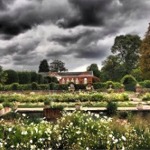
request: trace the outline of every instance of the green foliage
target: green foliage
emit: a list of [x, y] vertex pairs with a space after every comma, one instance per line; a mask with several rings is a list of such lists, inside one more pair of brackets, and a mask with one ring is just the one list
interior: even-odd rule
[[150, 80], [145, 80], [141, 82], [138, 83], [143, 87], [146, 88], [150, 88]]
[[38, 90], [39, 88], [38, 84], [36, 82], [32, 82], [31, 87], [32, 90]]
[[6, 100], [3, 104], [4, 107], [12, 107], [12, 103], [11, 103], [7, 101]]
[[45, 59], [41, 61], [39, 67], [39, 72], [49, 72], [49, 67], [48, 63], [46, 59]]
[[104, 89], [105, 87], [105, 83], [99, 82], [93, 84], [94, 89]]
[[112, 53], [116, 53], [116, 56], [120, 59], [120, 63], [123, 64], [125, 71], [126, 75], [127, 74], [131, 73], [132, 69], [135, 69], [137, 67], [139, 55], [139, 50], [141, 43], [140, 37], [136, 35], [132, 35], [128, 34], [129, 35], [121, 35], [116, 37], [114, 42], [114, 46], [113, 44], [111, 51], [112, 49]]
[[53, 77], [50, 76], [46, 76], [48, 77], [44, 77], [45, 82], [48, 83], [58, 83], [58, 82], [57, 78], [52, 76]]
[[145, 101], [150, 101], [150, 93], [147, 93], [143, 95], [142, 100]]
[[0, 83], [3, 84], [7, 81], [7, 73], [4, 72], [1, 66], [0, 67]]
[[117, 112], [117, 103], [110, 101], [109, 101], [106, 107], [107, 114], [110, 116], [115, 115]]
[[31, 79], [31, 83], [34, 82], [38, 82], [38, 74], [35, 72], [31, 71], [30, 73]]
[[54, 60], [54, 61], [50, 63], [50, 71], [53, 72], [58, 72], [67, 71], [67, 69], [65, 67], [65, 63], [61, 62], [63, 61], [58, 60]]
[[19, 81], [18, 75], [16, 71], [12, 70], [6, 70], [4, 71], [7, 75], [7, 79], [6, 84], [18, 83]]
[[12, 83], [11, 86], [11, 90], [19, 90], [19, 84], [17, 83]]
[[19, 82], [19, 84], [26, 84], [31, 83], [31, 76], [30, 72], [24, 71], [22, 72], [18, 72]]
[[137, 121], [133, 120], [133, 122], [125, 123], [119, 122], [119, 121], [105, 116], [103, 117], [97, 114], [87, 113], [83, 113], [79, 111], [72, 113], [64, 113], [63, 116], [54, 123], [51, 122], [41, 121], [37, 123], [32, 122], [32, 123], [27, 120], [25, 115], [20, 116], [20, 118], [16, 119], [11, 125], [6, 123], [2, 120], [0, 120], [0, 136], [1, 148], [2, 150], [15, 149], [17, 150], [22, 149], [39, 149], [66, 150], [85, 150], [92, 149], [99, 150], [103, 149], [108, 150], [122, 149], [129, 150], [134, 150], [141, 149], [146, 150], [150, 149], [150, 128], [148, 123], [137, 117]]
[[105, 61], [103, 61], [102, 65], [103, 65], [101, 69], [101, 78], [103, 82], [106, 81], [110, 80], [115, 81], [120, 81], [120, 80], [124, 75], [125, 73], [124, 66], [121, 64], [119, 59], [118, 56], [110, 55], [110, 57], [109, 55]]
[[143, 81], [142, 73], [140, 68], [135, 68], [137, 69], [133, 69], [131, 73], [132, 76], [135, 77], [135, 78], [138, 82]]
[[42, 75], [40, 74], [37, 75], [38, 80], [37, 78], [38, 82], [38, 84], [43, 84], [44, 83], [44, 79]]
[[91, 64], [91, 65], [87, 67], [87, 71], [93, 71], [93, 75], [99, 78], [100, 76], [100, 72], [98, 67], [97, 64]]
[[131, 75], [126, 75], [121, 79], [121, 83], [124, 84], [126, 90], [129, 91], [135, 91], [135, 87], [137, 83], [136, 79]]

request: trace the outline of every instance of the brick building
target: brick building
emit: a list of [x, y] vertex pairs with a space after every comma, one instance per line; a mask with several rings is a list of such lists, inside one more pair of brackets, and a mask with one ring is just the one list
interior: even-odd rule
[[58, 80], [60, 85], [61, 84], [67, 84], [71, 82], [77, 84], [91, 84], [96, 81], [100, 81], [98, 80], [100, 79], [94, 76], [92, 71], [87, 71], [85, 72], [49, 72], [49, 76], [55, 76]]

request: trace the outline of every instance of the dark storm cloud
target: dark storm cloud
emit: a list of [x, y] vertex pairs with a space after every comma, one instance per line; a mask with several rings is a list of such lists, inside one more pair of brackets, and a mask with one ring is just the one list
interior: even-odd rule
[[[47, 22], [51, 22], [55, 23], [58, 19], [62, 18], [67, 12], [67, 9], [65, 12], [65, 7], [62, 5], [65, 5], [66, 0], [61, 0], [65, 2], [56, 2], [53, 0], [41, 0], [43, 1], [35, 0], [27, 0], [19, 1], [15, 0], [10, 3], [10, 1], [9, 0], [3, 1], [1, 0], [0, 3], [1, 4], [0, 7], [5, 10], [1, 13], [0, 14], [0, 33], [2, 33], [10, 35], [10, 37], [13, 35], [18, 35], [18, 34], [30, 29], [34, 26]], [[16, 4], [17, 6], [14, 5]]]
[[116, 24], [119, 25], [119, 23], [121, 28], [126, 22], [128, 17], [132, 17], [130, 19], [134, 18], [144, 17], [145, 12], [147, 11], [148, 14], [149, 10], [148, 0], [143, 1], [139, 0], [93, 0], [68, 0], [75, 11], [74, 15], [70, 16], [68, 16], [64, 19], [59, 22], [59, 25], [65, 28], [70, 28], [75, 27], [79, 25], [92, 26], [108, 26], [108, 24], [112, 24], [113, 29]]
[[64, 46], [68, 46], [66, 45], [70, 44], [68, 45], [72, 44], [76, 44], [85, 37], [89, 37], [94, 31], [95, 30], [88, 29], [86, 30], [78, 33], [74, 33], [70, 32], [69, 34], [65, 35], [55, 35], [54, 37], [47, 39], [50, 41], [54, 41]]
[[130, 33], [141, 34], [145, 32], [148, 25], [148, 20], [150, 12], [150, 0], [0, 0], [0, 49], [1, 63], [9, 59], [13, 59], [11, 63], [20, 67], [26, 65], [30, 67], [35, 66], [35, 62], [40, 62], [44, 58], [50, 59], [59, 58], [68, 61], [70, 66], [72, 65], [69, 61], [75, 62], [79, 61], [78, 64], [83, 65], [82, 59], [85, 63], [95, 61], [99, 62], [110, 54], [111, 47], [116, 36], [120, 34], [128, 34]]
[[34, 49], [38, 46], [39, 42], [40, 41], [30, 41], [26, 43], [21, 43], [23, 44], [16, 42], [17, 43], [12, 43], [7, 46], [4, 48], [0, 48], [0, 52], [1, 56], [11, 55], [13, 56], [15, 54], [19, 55], [20, 57], [20, 55], [24, 56], [33, 51], [34, 51]]
[[99, 26], [99, 25], [103, 26], [105, 22], [105, 16], [103, 15], [107, 14], [108, 11], [109, 13], [109, 8], [111, 5], [113, 1], [107, 0], [69, 0], [69, 3], [70, 1], [72, 8], [76, 10], [76, 14], [73, 16], [66, 18], [67, 19], [61, 22], [60, 21], [60, 25], [66, 28], [74, 27], [78, 25], [82, 25]]
[[[72, 55], [77, 58], [91, 58], [89, 59], [100, 58], [106, 56], [107, 53], [106, 48], [107, 50], [107, 46], [100, 45], [99, 46], [98, 41], [103, 38], [105, 34], [107, 34], [108, 31], [106, 29], [106, 31], [102, 29], [101, 30], [97, 28], [83, 28], [79, 30], [81, 31], [75, 32], [73, 32], [75, 29], [71, 31], [64, 35], [65, 34], [58, 34], [51, 38], [49, 38], [49, 41], [51, 41], [55, 42], [55, 49], [51, 49], [47, 54], [47, 57], [60, 57], [66, 55], [66, 56], [71, 54]], [[59, 44], [62, 47], [57, 48]]]

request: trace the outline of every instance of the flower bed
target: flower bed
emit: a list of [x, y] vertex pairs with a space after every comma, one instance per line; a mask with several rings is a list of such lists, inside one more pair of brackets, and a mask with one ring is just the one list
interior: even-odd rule
[[97, 93], [99, 92], [91, 93], [73, 93], [75, 94], [70, 93], [52, 94], [43, 95], [39, 94], [35, 94], [31, 92], [30, 94], [16, 94], [18, 93], [10, 94], [1, 94], [0, 97], [0, 103], [7, 101], [10, 102], [30, 103], [32, 103], [43, 102], [47, 100], [55, 102], [76, 102], [78, 100], [82, 101], [80, 102], [85, 102], [89, 101], [96, 102], [113, 101], [128, 101], [129, 99], [128, 95], [125, 93], [117, 93], [119, 94], [113, 93], [110, 94], [106, 93]]
[[80, 150], [87, 149], [85, 150], [92, 149], [104, 149], [108, 150], [117, 149], [142, 149], [146, 150], [150, 149], [150, 127], [144, 123], [133, 124], [128, 122], [123, 122], [115, 121], [114, 119], [106, 117], [102, 117], [97, 114], [92, 114], [90, 113], [86, 114], [78, 112], [63, 114], [63, 117], [57, 120], [57, 122], [53, 123], [42, 121], [39, 123], [29, 123], [26, 121], [20, 119], [11, 124], [5, 123], [4, 120], [0, 122], [0, 149], [6, 150], [10, 149], [17, 149], [15, 150], [23, 149], [27, 150], [30, 149], [34, 150], [39, 149], [62, 149], [66, 150], [67, 149], [76, 149]]

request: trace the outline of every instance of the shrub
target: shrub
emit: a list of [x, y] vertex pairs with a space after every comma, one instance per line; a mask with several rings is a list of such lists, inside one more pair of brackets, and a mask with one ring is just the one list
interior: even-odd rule
[[32, 90], [38, 90], [39, 88], [37, 83], [36, 82], [32, 82], [31, 86]]
[[12, 104], [10, 102], [6, 101], [3, 103], [4, 108], [5, 107], [12, 107]]
[[150, 93], [148, 93], [144, 94], [144, 96], [142, 98], [143, 101], [150, 101]]
[[124, 84], [125, 88], [125, 90], [130, 91], [135, 91], [135, 87], [137, 83], [136, 79], [131, 75], [126, 75], [121, 79], [121, 83]]
[[105, 83], [98, 82], [93, 84], [94, 89], [105, 89], [106, 88], [105, 85], [106, 87]]
[[11, 89], [14, 90], [18, 90], [19, 88], [19, 84], [18, 83], [15, 83], [11, 84]]
[[140, 85], [145, 88], [150, 88], [150, 80], [144, 80], [143, 82], [139, 82]]
[[108, 115], [111, 116], [116, 114], [117, 112], [117, 104], [114, 102], [109, 101], [107, 104], [106, 108], [108, 109], [106, 110]]
[[107, 89], [110, 88], [111, 85], [111, 88], [114, 88], [114, 82], [112, 81], [108, 81], [104, 83], [106, 84], [105, 85]]
[[49, 90], [49, 84], [39, 84], [38, 86], [40, 90]]

